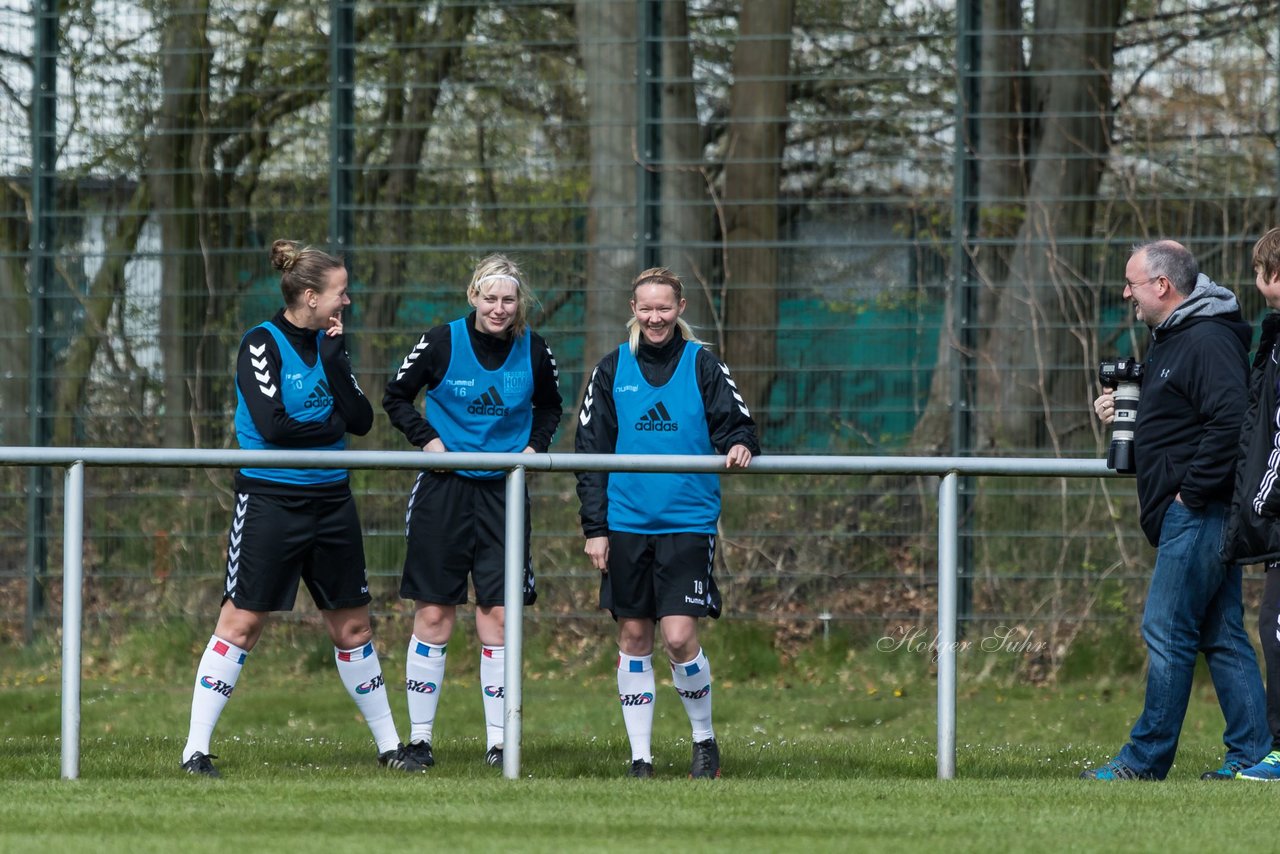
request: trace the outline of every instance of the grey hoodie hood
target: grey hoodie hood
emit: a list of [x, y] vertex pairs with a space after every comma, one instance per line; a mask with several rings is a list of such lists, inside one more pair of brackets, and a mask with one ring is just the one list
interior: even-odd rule
[[1230, 315], [1230, 319], [1239, 320], [1239, 303], [1234, 293], [1212, 281], [1207, 275], [1200, 273], [1191, 294], [1164, 320], [1153, 331], [1164, 330], [1184, 323], [1194, 318], [1220, 317]]

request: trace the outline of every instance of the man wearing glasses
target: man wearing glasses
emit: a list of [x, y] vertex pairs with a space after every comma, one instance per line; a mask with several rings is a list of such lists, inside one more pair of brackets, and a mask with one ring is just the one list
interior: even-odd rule
[[[1227, 780], [1265, 756], [1270, 747], [1263, 688], [1255, 654], [1243, 626], [1240, 566], [1223, 563], [1218, 555], [1232, 492], [1239, 431], [1248, 398], [1248, 351], [1252, 331], [1242, 319], [1235, 296], [1200, 273], [1192, 253], [1179, 243], [1164, 240], [1136, 246], [1126, 266], [1124, 298], [1133, 304], [1136, 317], [1151, 329], [1142, 378], [1141, 401], [1133, 430], [1141, 527], [1157, 553], [1141, 625], [1149, 660], [1144, 708], [1125, 745], [1111, 761], [1082, 773], [1082, 778], [1100, 780], [1164, 779], [1172, 766], [1191, 690], [1197, 655], [1203, 651], [1225, 719], [1223, 767], [1200, 775], [1205, 780]], [[1095, 412], [1105, 424], [1115, 419], [1115, 395], [1107, 389], [1094, 402]]]

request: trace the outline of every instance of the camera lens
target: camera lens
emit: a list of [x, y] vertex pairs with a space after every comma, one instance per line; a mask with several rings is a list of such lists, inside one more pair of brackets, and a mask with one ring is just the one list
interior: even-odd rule
[[1134, 427], [1137, 415], [1140, 392], [1140, 384], [1131, 380], [1124, 380], [1117, 383], [1114, 395], [1115, 405], [1115, 416], [1112, 426], [1112, 438], [1108, 449], [1107, 466], [1121, 473], [1134, 473], [1136, 469], [1134, 454]]

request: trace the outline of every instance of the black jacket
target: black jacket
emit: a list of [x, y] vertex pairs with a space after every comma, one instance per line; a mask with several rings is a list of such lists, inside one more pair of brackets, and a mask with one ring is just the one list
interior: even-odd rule
[[1234, 294], [1201, 275], [1192, 294], [1167, 318], [1153, 330], [1144, 365], [1140, 399], [1134, 433], [1137, 487], [1142, 528], [1152, 546], [1157, 546], [1165, 512], [1180, 492], [1183, 504], [1196, 511], [1215, 501], [1226, 503], [1231, 499], [1240, 427], [1246, 406], [1248, 385], [1248, 349], [1252, 331], [1241, 318]]
[[[737, 444], [745, 446], [754, 456], [760, 453], [754, 422], [725, 365], [703, 346], [696, 353], [695, 372], [712, 445], [721, 455]], [[618, 432], [617, 415], [613, 396], [619, 351], [615, 348], [593, 370], [585, 392], [575, 438], [576, 453], [605, 454], [615, 452]], [[584, 535], [588, 538], [608, 535], [608, 472], [583, 472], [578, 474], [578, 494], [581, 504], [580, 513]], [[672, 340], [656, 348], [641, 341], [637, 349], [636, 360], [642, 375], [653, 386], [663, 386], [674, 376], [686, 343], [680, 335], [674, 335]]]
[[1280, 396], [1276, 385], [1280, 382], [1280, 313], [1271, 313], [1263, 320], [1260, 344], [1254, 359], [1250, 385], [1250, 403], [1241, 428], [1234, 490], [1222, 555], [1224, 562], [1259, 563], [1280, 559], [1280, 420]]
[[[426, 331], [404, 359], [394, 378], [386, 385], [382, 404], [393, 425], [404, 434], [410, 443], [420, 449], [439, 434], [414, 402], [423, 389], [434, 389], [444, 378], [451, 361], [451, 331], [447, 323]], [[530, 332], [530, 348], [534, 386], [532, 399], [533, 419], [528, 445], [542, 454], [548, 450], [562, 414], [562, 400], [558, 386], [558, 369], [555, 358], [545, 340], [535, 332]], [[466, 325], [475, 357], [486, 370], [496, 370], [504, 364], [514, 345], [513, 337], [497, 337], [476, 330], [474, 310], [467, 317]]]

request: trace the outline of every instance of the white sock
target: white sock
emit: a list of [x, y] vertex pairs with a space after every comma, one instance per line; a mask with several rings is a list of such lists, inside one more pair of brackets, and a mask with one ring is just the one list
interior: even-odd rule
[[480, 676], [486, 725], [486, 735], [487, 749], [504, 744], [505, 647], [482, 645], [480, 664]]
[[246, 651], [215, 636], [211, 636], [198, 666], [193, 693], [189, 733], [182, 755], [182, 761], [186, 762], [196, 752], [208, 754], [213, 730], [234, 688], [247, 655]]
[[397, 748], [400, 743], [389, 705], [385, 683], [376, 651], [371, 642], [348, 651], [335, 648], [335, 660], [341, 680], [366, 721], [376, 742], [380, 754]]
[[411, 636], [406, 661], [406, 690], [411, 729], [410, 741], [431, 742], [434, 722], [445, 672], [447, 645], [432, 645], [421, 641], [415, 636]]
[[624, 721], [632, 752], [632, 760], [652, 761], [651, 743], [654, 711], [655, 678], [652, 668], [652, 655], [637, 657], [620, 652], [617, 667], [617, 683]]
[[695, 743], [714, 738], [714, 732], [712, 726], [712, 708], [711, 669], [701, 647], [693, 660], [683, 663], [672, 662], [673, 684], [683, 703], [692, 727], [692, 738]]

